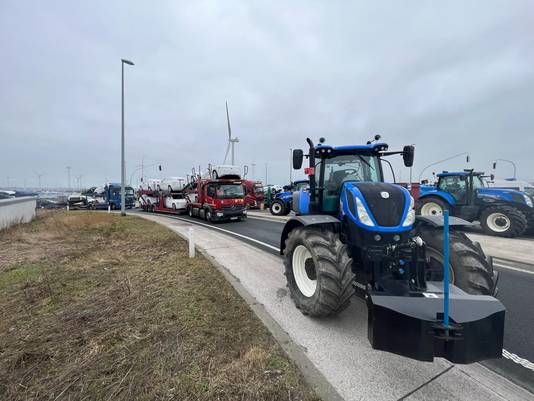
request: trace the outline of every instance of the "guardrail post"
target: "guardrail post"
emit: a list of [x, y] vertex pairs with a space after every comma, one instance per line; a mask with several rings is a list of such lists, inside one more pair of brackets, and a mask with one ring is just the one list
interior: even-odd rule
[[193, 232], [193, 228], [189, 226], [188, 233], [189, 252], [189, 258], [194, 258], [195, 256], [195, 249]]

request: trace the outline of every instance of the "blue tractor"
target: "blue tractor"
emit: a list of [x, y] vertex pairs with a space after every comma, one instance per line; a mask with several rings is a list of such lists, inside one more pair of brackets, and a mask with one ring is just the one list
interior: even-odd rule
[[292, 206], [292, 195], [294, 191], [307, 190], [309, 186], [309, 180], [298, 180], [293, 182], [290, 186], [285, 186], [283, 192], [276, 194], [271, 204], [269, 209], [272, 215], [279, 216], [283, 216], [289, 214], [291, 210]]
[[495, 188], [488, 188], [485, 182], [483, 173], [470, 170], [465, 170], [461, 172], [444, 172], [438, 175], [437, 186], [422, 186], [417, 208], [418, 214], [425, 216], [441, 216], [444, 210], [449, 210], [450, 214], [471, 222], [478, 220], [486, 233], [503, 237], [514, 237], [522, 235], [527, 229], [530, 222], [534, 222], [533, 198], [523, 192], [511, 189]]
[[[450, 217], [450, 235], [443, 230], [444, 220], [441, 216], [416, 217], [413, 199], [405, 188], [384, 182], [381, 159], [389, 155], [401, 154], [407, 167], [413, 164], [414, 146], [405, 146], [402, 151], [389, 151], [378, 135], [365, 145], [329, 147], [322, 139], [316, 147], [308, 137], [308, 166], [304, 171], [309, 177], [309, 190], [292, 193], [292, 206], [296, 215], [287, 221], [282, 232], [280, 245], [289, 292], [296, 306], [305, 315], [320, 317], [335, 315], [347, 308], [354, 294], [366, 301], [368, 312], [368, 338], [373, 348], [424, 361], [431, 361], [435, 357], [443, 357], [454, 363], [468, 363], [502, 356], [505, 308], [493, 295], [496, 290], [497, 277], [490, 258], [486, 258], [479, 244], [473, 242], [456, 228], [470, 223], [455, 217]], [[443, 286], [444, 237], [449, 239], [449, 303], [445, 302]], [[293, 167], [300, 170], [305, 153], [298, 149], [293, 151]], [[450, 308], [450, 326], [444, 316], [445, 304]]]

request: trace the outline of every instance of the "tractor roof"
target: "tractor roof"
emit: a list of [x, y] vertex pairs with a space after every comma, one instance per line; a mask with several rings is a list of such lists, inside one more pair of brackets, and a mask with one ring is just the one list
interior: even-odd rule
[[342, 153], [346, 154], [357, 153], [364, 153], [378, 151], [386, 151], [388, 148], [388, 144], [381, 142], [377, 142], [369, 144], [361, 145], [354, 145], [336, 146], [332, 146], [320, 143], [316, 147], [316, 152], [319, 153], [327, 152], [337, 154]]
[[444, 171], [441, 173], [437, 174], [438, 177], [457, 176], [470, 176], [471, 174], [475, 176], [480, 175], [484, 175], [484, 173], [482, 172], [478, 172], [471, 170], [463, 170], [465, 171], [458, 172], [454, 172]]

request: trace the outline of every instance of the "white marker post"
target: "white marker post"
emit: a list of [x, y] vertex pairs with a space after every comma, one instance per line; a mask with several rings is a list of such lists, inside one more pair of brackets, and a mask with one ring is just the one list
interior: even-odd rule
[[195, 249], [193, 233], [193, 229], [191, 226], [188, 231], [188, 235], [189, 251], [189, 258], [194, 258], [195, 256]]
[[108, 204], [108, 213], [111, 213], [111, 204]]
[[68, 203], [66, 209], [68, 212], [70, 210], [69, 205]]

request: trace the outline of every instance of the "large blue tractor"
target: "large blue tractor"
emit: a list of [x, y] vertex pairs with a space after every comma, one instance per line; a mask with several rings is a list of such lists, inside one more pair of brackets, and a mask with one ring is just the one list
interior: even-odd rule
[[286, 215], [290, 213], [292, 206], [292, 196], [293, 192], [298, 191], [302, 189], [307, 190], [309, 186], [309, 180], [298, 180], [293, 182], [290, 186], [284, 187], [284, 191], [276, 194], [274, 199], [271, 203], [269, 210], [270, 209], [271, 214], [278, 216]]
[[483, 173], [466, 170], [460, 172], [444, 172], [438, 175], [438, 181], [436, 186], [422, 186], [417, 209], [422, 216], [441, 216], [444, 210], [449, 210], [450, 214], [468, 221], [478, 220], [486, 233], [493, 235], [505, 237], [515, 237], [523, 234], [529, 226], [529, 222], [534, 222], [533, 198], [523, 192], [511, 189], [493, 188], [488, 188], [484, 181]]
[[[388, 145], [378, 141], [380, 136], [364, 145], [335, 147], [324, 144], [324, 139], [316, 146], [308, 139], [309, 150], [307, 156], [310, 165], [305, 170], [310, 180], [309, 191], [294, 192], [292, 203], [296, 215], [286, 223], [280, 238], [288, 289], [295, 304], [305, 316], [322, 317], [336, 314], [347, 308], [354, 293], [366, 301], [368, 309], [368, 337], [373, 348], [431, 362], [435, 356], [443, 357], [454, 363], [468, 363], [502, 356], [505, 308], [492, 296], [496, 290], [497, 275], [493, 270], [491, 258], [486, 258], [479, 244], [472, 242], [455, 228], [470, 223], [455, 217], [450, 217], [450, 232], [443, 229], [444, 218], [437, 216], [415, 217], [414, 200], [405, 188], [384, 182], [381, 159], [390, 155], [401, 154], [407, 167], [413, 164], [414, 148], [406, 145], [402, 151], [388, 151]], [[449, 260], [450, 299], [447, 304], [443, 282], [443, 260]], [[305, 153], [298, 148], [293, 154], [293, 166], [300, 170]], [[449, 240], [449, 252], [443, 252], [444, 238]], [[446, 304], [450, 311], [445, 314]]]

